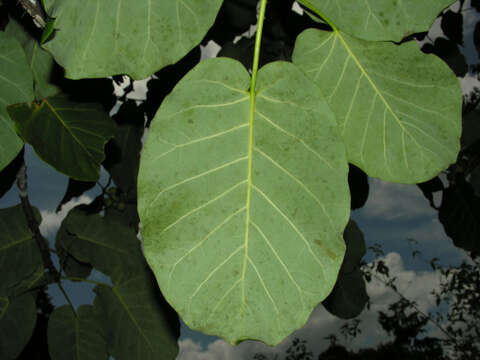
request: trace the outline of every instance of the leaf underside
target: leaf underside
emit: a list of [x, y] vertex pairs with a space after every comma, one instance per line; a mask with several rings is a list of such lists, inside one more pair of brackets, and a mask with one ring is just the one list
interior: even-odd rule
[[55, 26], [57, 30], [54, 38], [43, 46], [54, 55], [56, 61], [65, 68], [67, 77], [74, 79], [90, 77], [103, 77], [119, 74], [127, 74], [136, 79], [145, 78], [165, 66], [176, 62], [198, 44], [213, 23], [222, 2], [221, 0], [187, 0], [165, 1], [137, 0], [138, 1], [96, 0], [75, 1], [65, 0], [46, 0], [47, 9], [51, 8], [50, 15], [56, 19]]
[[363, 41], [338, 31], [328, 32], [310, 29], [305, 31], [298, 37], [293, 56], [294, 63], [301, 67], [320, 87], [334, 113], [346, 145], [349, 161], [364, 170], [368, 175], [390, 181], [406, 183], [416, 183], [428, 180], [455, 162], [460, 145], [462, 97], [458, 81], [447, 65], [433, 55], [423, 55], [413, 41], [398, 46], [392, 43]]
[[399, 41], [403, 38], [414, 33], [424, 32], [428, 30], [433, 22], [440, 12], [455, 1], [451, 0], [420, 1], [414, 0], [309, 0], [314, 6], [328, 16], [328, 18], [342, 31], [356, 36], [356, 37], [368, 40], [386, 40]]
[[319, 89], [300, 71], [290, 63], [278, 62], [267, 65], [259, 71], [254, 117], [250, 116], [249, 75], [240, 63], [229, 59], [213, 59], [201, 63], [184, 78], [164, 102], [153, 122], [142, 154], [139, 177], [139, 211], [145, 255], [166, 298], [191, 328], [221, 336], [232, 343], [251, 338], [274, 345], [305, 323], [312, 310], [332, 290], [345, 250], [342, 233], [349, 216], [348, 170], [343, 144], [338, 134], [335, 121], [329, 108], [319, 95]]

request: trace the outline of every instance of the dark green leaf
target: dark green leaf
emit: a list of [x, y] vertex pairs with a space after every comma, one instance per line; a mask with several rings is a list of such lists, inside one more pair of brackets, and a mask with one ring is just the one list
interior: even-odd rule
[[137, 271], [142, 271], [145, 263], [140, 250], [140, 243], [133, 229], [125, 225], [115, 222], [111, 222], [97, 214], [88, 215], [78, 209], [72, 209], [64, 220], [57, 235], [56, 242], [56, 247], [64, 249], [76, 259], [81, 262], [91, 264], [93, 267], [109, 276], [114, 280], [133, 273]]
[[37, 320], [35, 301], [32, 294], [28, 293], [13, 299], [6, 297], [0, 297], [0, 359], [5, 360], [11, 360], [16, 359], [27, 343], [32, 335]]
[[[6, 209], [0, 209], [0, 262], [2, 270], [0, 281], [0, 296], [5, 295], [14, 294], [29, 288], [42, 277], [43, 271], [43, 265], [40, 253], [37, 245], [32, 233], [29, 228], [26, 218], [21, 205], [17, 205]], [[36, 209], [34, 209], [37, 219], [40, 219], [40, 215]]]
[[7, 111], [14, 120], [18, 132], [23, 139], [34, 147], [35, 151], [40, 158], [61, 172], [75, 179], [85, 181], [95, 181], [99, 178], [100, 165], [104, 158], [104, 147], [107, 141], [113, 136], [115, 129], [114, 123], [100, 105], [79, 103], [70, 101], [66, 96], [60, 95], [42, 100], [39, 104], [35, 103], [29, 104], [25, 103], [9, 106]]
[[125, 278], [115, 282], [115, 287], [96, 286], [95, 291], [97, 295], [94, 305], [106, 313], [106, 323], [108, 327], [108, 352], [117, 360], [130, 360], [134, 359], [151, 360], [174, 360], [178, 354], [179, 321], [177, 315], [162, 298], [153, 278], [146, 270], [132, 277]]
[[49, 352], [52, 360], [108, 360], [106, 337], [103, 326], [105, 321], [102, 314], [98, 314], [93, 306], [89, 305], [83, 305], [78, 308], [75, 315], [74, 310], [68, 305], [55, 309], [50, 316], [48, 324], [48, 342]]

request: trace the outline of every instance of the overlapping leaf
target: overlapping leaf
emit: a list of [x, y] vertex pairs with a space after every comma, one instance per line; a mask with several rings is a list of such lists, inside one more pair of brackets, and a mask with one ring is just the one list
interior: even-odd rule
[[[21, 44], [25, 52], [34, 82], [34, 94], [36, 100], [40, 100], [46, 97], [52, 96], [60, 92], [60, 88], [52, 83], [52, 73], [54, 65], [54, 61], [52, 55], [45, 50], [41, 48], [39, 42], [34, 38], [14, 19], [10, 18], [5, 32], [11, 36], [15, 37]], [[16, 102], [24, 102], [24, 100]]]
[[32, 294], [28, 293], [19, 297], [12, 299], [0, 296], [0, 359], [5, 360], [11, 360], [16, 359], [29, 340], [35, 327], [36, 321], [36, 313], [35, 300]]
[[366, 286], [360, 266], [360, 262], [366, 252], [365, 240], [361, 231], [353, 220], [350, 220], [344, 232], [344, 237], [347, 249], [345, 255], [335, 287], [326, 299], [322, 303], [330, 313], [340, 318], [347, 319], [353, 318], [359, 315], [362, 311], [367, 303], [369, 298], [366, 290]]
[[19, 42], [13, 38], [0, 31], [0, 170], [9, 164], [15, 157], [21, 149], [23, 145], [23, 141], [19, 138], [15, 132], [13, 123], [9, 117], [6, 108], [7, 105], [23, 102], [32, 101], [34, 97], [33, 92], [33, 81], [31, 72], [29, 68], [25, 54]]
[[399, 41], [410, 34], [428, 31], [432, 23], [442, 10], [456, 1], [452, 0], [421, 1], [415, 0], [316, 0], [299, 1], [307, 6], [318, 9], [324, 14], [342, 31], [360, 38], [368, 40], [386, 40]]
[[139, 178], [139, 206], [145, 255], [156, 276], [164, 295], [191, 328], [221, 336], [232, 343], [252, 337], [273, 345], [304, 324], [314, 307], [329, 294], [334, 284], [344, 253], [342, 233], [348, 219], [349, 201], [345, 152], [332, 113], [327, 105], [319, 96], [319, 89], [293, 65], [281, 61], [270, 64], [259, 70], [256, 103], [250, 103], [248, 73], [239, 62], [227, 59], [215, 59], [201, 63], [184, 78], [165, 101], [154, 119], [142, 154]]
[[213, 23], [222, 2], [221, 0], [187, 0], [165, 1], [140, 0], [136, 1], [98, 0], [73, 1], [67, 0], [46, 0], [46, 6], [49, 14], [56, 18], [55, 25], [57, 31], [54, 38], [43, 46], [54, 55], [57, 62], [65, 68], [67, 77], [75, 79], [89, 77], [102, 77], [118, 74], [127, 74], [137, 79], [145, 78], [161, 68], [179, 60], [200, 42]]
[[64, 95], [60, 95], [42, 100], [39, 104], [35, 103], [30, 104], [26, 103], [13, 105], [8, 107], [8, 112], [15, 121], [16, 128], [21, 137], [34, 147], [35, 151], [40, 158], [61, 172], [77, 180], [90, 181], [95, 181], [99, 178], [100, 165], [104, 158], [104, 145], [113, 136], [115, 128], [113, 122], [100, 105], [91, 103], [83, 103], [73, 102]]
[[49, 351], [52, 360], [108, 360], [106, 335], [103, 327], [105, 319], [95, 312], [94, 307], [90, 305], [82, 305], [77, 309], [75, 314], [73, 309], [69, 306], [63, 306], [55, 309], [49, 318], [47, 335]]
[[[43, 266], [40, 253], [33, 235], [28, 226], [26, 218], [21, 205], [17, 205], [6, 209], [0, 209], [0, 268], [3, 269], [0, 285], [0, 296], [18, 293], [27, 289], [41, 277], [43, 272]], [[35, 208], [35, 214], [39, 220], [41, 216]]]
[[455, 76], [441, 60], [431, 55], [421, 54], [416, 43], [410, 42], [398, 46], [391, 43], [363, 41], [339, 32], [327, 32], [308, 29], [297, 38], [293, 59], [321, 88], [336, 117], [346, 145], [349, 161], [363, 169], [369, 175], [390, 181], [413, 183], [426, 181], [455, 161], [460, 146], [459, 141], [461, 129], [461, 108], [462, 100], [460, 86]]
[[94, 304], [95, 308], [105, 313], [105, 323], [108, 328], [108, 351], [115, 359], [120, 360], [142, 359], [147, 360], [174, 360], [178, 353], [179, 321], [175, 313], [161, 297], [154, 283], [156, 281], [145, 271], [130, 278], [126, 277], [121, 280], [116, 281], [113, 288], [102, 286], [94, 288], [97, 295]]
[[56, 244], [56, 248], [63, 249], [79, 261], [84, 263], [91, 264], [93, 267], [109, 276], [114, 280], [127, 274], [131, 274], [139, 269], [143, 271], [144, 260], [140, 251], [139, 242], [134, 231], [127, 226], [117, 223], [109, 222], [98, 214], [88, 215], [77, 209], [73, 209], [68, 215], [63, 222], [61, 227], [57, 235]]

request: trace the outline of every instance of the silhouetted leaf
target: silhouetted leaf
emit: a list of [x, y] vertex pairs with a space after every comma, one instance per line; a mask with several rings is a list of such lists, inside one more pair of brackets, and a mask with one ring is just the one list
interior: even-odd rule
[[[37, 245], [32, 233], [29, 228], [26, 218], [21, 205], [17, 205], [6, 209], [0, 209], [0, 262], [2, 270], [0, 282], [0, 296], [13, 294], [29, 288], [42, 277], [43, 271], [43, 265], [40, 253]], [[39, 221], [40, 215], [38, 211], [34, 209], [35, 215]]]
[[108, 360], [106, 337], [103, 326], [105, 326], [105, 320], [101, 317], [101, 314], [95, 313], [93, 305], [82, 305], [76, 311], [76, 317], [74, 310], [68, 305], [56, 308], [50, 316], [48, 324], [48, 336], [49, 352], [52, 360]]
[[346, 252], [338, 278], [334, 288], [330, 294], [322, 303], [328, 311], [334, 315], [343, 319], [349, 319], [358, 316], [364, 308], [367, 303], [369, 298], [366, 292], [366, 288], [362, 273], [360, 269], [360, 263], [366, 252], [366, 247], [364, 238], [362, 233], [355, 221], [350, 220], [344, 232], [344, 238], [346, 245]]
[[466, 182], [461, 177], [457, 177], [455, 184], [450, 185], [443, 193], [442, 202], [439, 211], [439, 220], [443, 225], [446, 233], [453, 241], [456, 246], [468, 251], [480, 252], [480, 198], [476, 196], [471, 185]]
[[36, 312], [35, 301], [31, 293], [27, 293], [21, 296], [10, 300], [8, 297], [0, 297], [0, 359], [5, 360], [13, 360], [19, 355], [29, 340], [35, 327], [36, 319]]
[[175, 313], [161, 297], [158, 289], [155, 285], [155, 279], [145, 271], [138, 273], [132, 277], [126, 277], [116, 281], [113, 288], [98, 285], [95, 289], [97, 296], [93, 305], [105, 313], [106, 319], [105, 323], [108, 333], [108, 352], [117, 360], [130, 360], [134, 359], [151, 360], [174, 360], [178, 352], [179, 320]]
[[97, 182], [89, 182], [76, 180], [72, 178], [69, 178], [68, 185], [64, 196], [58, 205], [56, 209], [57, 212], [61, 210], [62, 205], [70, 201], [73, 197], [78, 197], [95, 186]]
[[23, 142], [17, 135], [14, 129], [14, 125], [7, 113], [6, 106], [11, 104], [32, 101], [34, 97], [33, 92], [33, 81], [31, 72], [29, 68], [25, 54], [19, 42], [12, 37], [0, 31], [0, 70], [0, 76], [2, 79], [0, 82], [0, 171], [9, 164], [17, 155], [23, 146]]
[[463, 13], [454, 12], [449, 10], [442, 15], [441, 22], [441, 28], [445, 35], [451, 40], [457, 44], [463, 45]]
[[200, 42], [214, 21], [221, 4], [222, 0], [164, 1], [153, 1], [141, 0], [132, 2], [126, 1], [105, 0], [101, 1], [87, 0], [82, 2], [66, 0], [46, 0], [47, 12], [55, 18], [56, 36], [44, 46], [54, 57], [59, 64], [65, 68], [67, 77], [74, 79], [90, 77], [103, 77], [119, 74], [127, 74], [136, 79], [143, 79], [165, 66], [176, 62]]
[[113, 136], [115, 128], [113, 122], [102, 108], [96, 104], [86, 104], [70, 101], [66, 96], [56, 96], [43, 100], [39, 103], [26, 104], [26, 103], [9, 106], [8, 111], [11, 117], [15, 119], [16, 128], [22, 138], [34, 147], [36, 154], [43, 160], [59, 171], [75, 179], [85, 181], [97, 181], [100, 171], [100, 165], [104, 158], [104, 144]]
[[351, 197], [351, 210], [360, 208], [364, 206], [368, 198], [369, 193], [369, 189], [368, 176], [360, 169], [353, 164], [349, 164], [349, 169], [348, 180]]
[[344, 242], [341, 235], [348, 219], [350, 204], [347, 180], [347, 166], [343, 143], [339, 137], [332, 113], [324, 101], [318, 97], [319, 89], [297, 68], [290, 63], [278, 62], [268, 64], [259, 71], [255, 102], [251, 102], [249, 74], [239, 62], [225, 58], [203, 61], [183, 78], [171, 94], [166, 98], [152, 123], [142, 154], [138, 184], [139, 206], [145, 255], [167, 300], [173, 305], [190, 328], [221, 336], [232, 343], [249, 338], [257, 339], [275, 345], [294, 330], [304, 325], [313, 309], [331, 291], [344, 254]]
[[300, 66], [321, 88], [334, 112], [347, 148], [348, 161], [363, 169], [368, 175], [390, 181], [406, 183], [416, 183], [428, 180], [455, 162], [460, 146], [462, 95], [459, 83], [456, 77], [439, 58], [422, 54], [415, 42], [408, 42], [399, 46], [388, 42], [375, 42], [360, 40], [338, 31], [332, 32], [307, 30], [298, 37], [293, 57], [294, 63]]
[[6, 192], [8, 192], [16, 180], [16, 176], [20, 168], [24, 161], [24, 148], [23, 148], [14, 159], [4, 169], [0, 171], [0, 198], [3, 197]]
[[343, 319], [350, 319], [359, 315], [363, 310], [369, 299], [368, 295], [366, 291], [366, 287], [361, 270], [358, 268], [349, 273], [340, 273], [336, 284], [332, 292], [322, 303], [327, 310], [332, 314]]
[[142, 145], [141, 140], [144, 130], [144, 124], [143, 113], [139, 110], [134, 101], [128, 101], [122, 108], [120, 113], [116, 115], [117, 125], [114, 137], [107, 145], [105, 150], [106, 154], [106, 158], [103, 165], [110, 173], [115, 184], [119, 188], [126, 194], [128, 194], [135, 199], [138, 169], [140, 156], [140, 152]]

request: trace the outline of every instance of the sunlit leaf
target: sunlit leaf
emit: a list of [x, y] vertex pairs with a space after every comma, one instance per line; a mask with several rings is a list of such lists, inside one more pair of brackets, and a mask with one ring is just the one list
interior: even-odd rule
[[262, 68], [258, 75], [256, 103], [250, 104], [248, 71], [238, 62], [228, 59], [213, 59], [201, 63], [188, 74], [164, 101], [152, 124], [142, 153], [139, 177], [139, 211], [145, 254], [164, 294], [190, 328], [221, 336], [231, 343], [250, 338], [276, 344], [293, 331], [304, 325], [314, 307], [329, 294], [334, 284], [344, 254], [344, 242], [341, 235], [348, 219], [350, 204], [347, 181], [347, 165], [343, 144], [339, 136], [333, 115], [326, 103], [319, 98], [319, 89], [299, 69], [287, 62], [272, 63]]
[[330, 19], [340, 30], [360, 38], [371, 40], [388, 40], [399, 41], [403, 38], [414, 33], [423, 32], [428, 31], [431, 25], [440, 12], [449, 5], [455, 2], [455, 0], [436, 0], [432, 1], [404, 0], [309, 0], [300, 2], [306, 5], [312, 4], [312, 9], [318, 9]]
[[76, 311], [76, 317], [73, 309], [67, 305], [55, 309], [49, 318], [47, 335], [49, 352], [52, 360], [108, 360], [106, 337], [103, 326], [105, 319], [99, 314], [95, 313], [94, 307], [90, 305], [82, 305]]
[[[40, 253], [37, 245], [32, 233], [29, 228], [26, 218], [21, 205], [17, 205], [6, 209], [0, 209], [0, 267], [2, 270], [0, 280], [0, 296], [16, 293], [27, 288], [37, 281], [43, 272], [43, 265]], [[40, 215], [36, 209], [34, 209], [37, 219], [40, 219]]]
[[16, 359], [27, 343], [32, 335], [36, 322], [36, 309], [34, 297], [29, 293], [13, 299], [6, 297], [0, 297], [0, 359], [5, 360], [11, 360]]
[[145, 78], [163, 67], [179, 60], [201, 41], [213, 23], [222, 2], [221, 0], [192, 0], [162, 1], [140, 0], [136, 1], [96, 0], [75, 1], [65, 0], [47, 0], [46, 5], [47, 13], [56, 19], [55, 24], [57, 31], [54, 38], [43, 46], [54, 55], [57, 62], [65, 68], [67, 77], [75, 79], [89, 77], [104, 77], [110, 75], [127, 74], [136, 79]]
[[9, 164], [15, 157], [21, 149], [23, 145], [23, 141], [19, 138], [15, 132], [13, 123], [9, 117], [5, 106], [16, 103], [32, 101], [34, 97], [33, 92], [33, 85], [32, 74], [29, 68], [25, 54], [19, 42], [11, 36], [0, 31], [0, 170]]
[[57, 170], [77, 180], [94, 181], [98, 179], [100, 171], [100, 165], [104, 158], [104, 147], [109, 138], [113, 136], [115, 128], [114, 123], [100, 105], [91, 103], [82, 103], [70, 101], [66, 96], [60, 95], [42, 100], [39, 104], [35, 103], [29, 104], [25, 103], [8, 106], [9, 115], [14, 119], [17, 131], [25, 141], [33, 146], [38, 156]]
[[105, 324], [108, 328], [108, 352], [117, 360], [129, 360], [133, 359], [152, 360], [174, 360], [178, 353], [179, 320], [175, 313], [161, 297], [153, 277], [149, 276], [147, 272], [142, 272], [130, 278], [125, 278], [116, 282], [114, 287], [98, 286], [94, 289], [97, 295], [94, 305], [97, 309], [104, 311], [106, 319]]
[[462, 94], [458, 80], [448, 67], [435, 56], [422, 54], [415, 42], [409, 42], [398, 46], [392, 43], [363, 41], [339, 32], [328, 32], [311, 29], [302, 33], [297, 40], [293, 57], [294, 63], [298, 65], [318, 84], [335, 114], [346, 145], [349, 160], [371, 176], [394, 182], [415, 183], [430, 179], [456, 161], [460, 145]]

